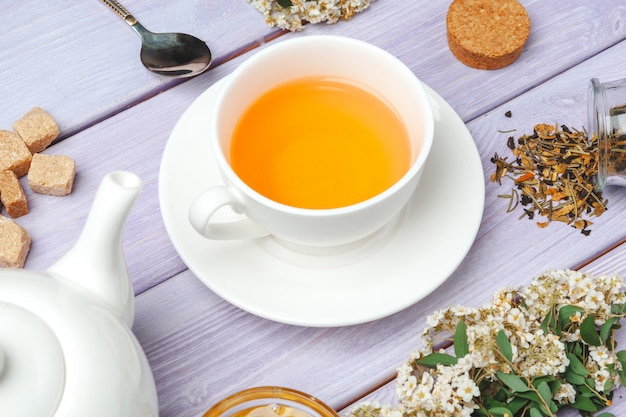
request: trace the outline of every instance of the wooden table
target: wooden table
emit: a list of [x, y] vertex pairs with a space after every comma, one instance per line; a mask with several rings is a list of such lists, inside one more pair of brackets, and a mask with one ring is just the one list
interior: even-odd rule
[[[33, 242], [26, 268], [43, 271], [72, 245], [81, 229], [99, 182], [107, 172], [122, 169], [137, 173], [144, 181], [144, 189], [125, 226], [124, 249], [136, 294], [136, 318], [134, 330], [149, 359], [157, 383], [161, 417], [199, 416], [216, 401], [240, 389], [261, 385], [283, 385], [315, 395], [339, 411], [364, 397], [385, 403], [394, 401], [394, 370], [417, 345], [426, 317], [437, 309], [456, 304], [477, 306], [489, 301], [496, 288], [524, 286], [546, 269], [581, 268], [594, 273], [626, 273], [626, 221], [626, 189], [608, 187], [609, 211], [595, 221], [588, 238], [562, 223], [543, 229], [506, 211], [507, 202], [496, 196], [504, 190], [490, 182], [493, 152], [506, 153], [506, 135], [498, 131], [516, 128], [516, 134], [531, 133], [536, 122], [557, 123], [581, 128], [587, 125], [586, 96], [590, 77], [606, 81], [626, 77], [626, 5], [620, 0], [606, 0], [598, 4], [583, 0], [560, 1], [522, 0], [532, 20], [531, 36], [520, 58], [510, 67], [494, 71], [473, 70], [452, 57], [446, 42], [445, 16], [449, 2], [414, 0], [376, 0], [368, 10], [339, 25], [309, 25], [300, 33], [285, 33], [267, 26], [259, 13], [243, 0], [155, 1], [127, 0], [125, 6], [149, 29], [157, 32], [178, 31], [193, 34], [207, 41], [215, 56], [212, 70], [192, 79], [177, 80], [156, 76], [143, 69], [139, 60], [139, 38], [115, 15], [99, 1], [78, 2], [63, 0], [51, 2], [16, 2], [4, 10], [0, 19], [0, 129], [11, 129], [12, 123], [35, 105], [47, 109], [60, 124], [61, 137], [46, 153], [69, 155], [76, 160], [78, 172], [73, 193], [63, 198], [33, 194], [24, 182], [32, 213], [16, 220], [31, 233]], [[393, 53], [454, 108], [470, 130], [483, 162], [486, 196], [481, 226], [467, 256], [445, 283], [424, 299], [396, 314], [366, 323], [342, 327], [305, 327], [279, 323], [252, 315], [221, 299], [198, 280], [177, 254], [164, 227], [158, 200], [159, 168], [164, 148], [178, 119], [198, 96], [233, 70], [245, 59], [267, 43], [316, 34], [344, 35], [368, 41]], [[617, 415], [626, 413], [626, 405], [621, 388], [612, 410]], [[464, 201], [454, 201], [462, 214]], [[577, 415], [572, 409], [562, 415]]]

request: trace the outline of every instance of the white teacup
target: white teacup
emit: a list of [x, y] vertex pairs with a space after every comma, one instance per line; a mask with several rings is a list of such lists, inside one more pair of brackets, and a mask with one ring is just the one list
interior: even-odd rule
[[[242, 64], [228, 77], [217, 97], [210, 115], [210, 146], [224, 181], [224, 186], [216, 186], [202, 192], [189, 209], [189, 220], [196, 231], [210, 239], [250, 239], [269, 236], [299, 245], [318, 247], [336, 246], [356, 242], [373, 234], [390, 222], [408, 202], [419, 181], [433, 141], [434, 125], [432, 112], [427, 95], [421, 83], [407, 66], [386, 51], [362, 41], [338, 36], [305, 36], [274, 43], [253, 55]], [[271, 200], [247, 185], [234, 171], [230, 164], [229, 150], [234, 130], [244, 111], [266, 91], [288, 80], [308, 76], [329, 76], [354, 82], [376, 92], [394, 110], [405, 125], [411, 150], [411, 163], [405, 174], [395, 183], [380, 193], [363, 201], [337, 208], [315, 209], [294, 207]], [[241, 220], [221, 222], [215, 220], [214, 215], [219, 209], [229, 205], [234, 211], [243, 215]]]

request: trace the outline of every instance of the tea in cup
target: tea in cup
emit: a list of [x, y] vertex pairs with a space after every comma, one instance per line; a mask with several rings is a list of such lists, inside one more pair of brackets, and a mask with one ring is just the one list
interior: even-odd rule
[[[318, 247], [338, 246], [354, 242], [371, 235], [384, 226], [405, 206], [417, 186], [432, 144], [434, 124], [428, 97], [421, 83], [401, 61], [382, 49], [358, 40], [335, 36], [306, 36], [272, 44], [249, 58], [228, 77], [217, 96], [209, 119], [211, 148], [225, 184], [204, 191], [194, 201], [189, 212], [190, 222], [199, 233], [210, 239], [247, 239], [269, 236], [295, 244]], [[222, 223], [213, 219], [214, 213], [226, 205], [244, 216], [241, 220]]]

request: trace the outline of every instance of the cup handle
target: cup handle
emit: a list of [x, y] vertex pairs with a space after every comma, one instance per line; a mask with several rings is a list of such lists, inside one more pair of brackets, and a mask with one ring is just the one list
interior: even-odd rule
[[253, 239], [269, 235], [269, 233], [254, 222], [248, 218], [226, 222], [211, 222], [211, 218], [218, 209], [226, 206], [230, 206], [237, 212], [242, 212], [243, 207], [241, 203], [227, 186], [215, 186], [205, 191], [196, 198], [192, 204], [189, 211], [189, 220], [194, 229], [203, 236], [210, 239], [219, 240]]

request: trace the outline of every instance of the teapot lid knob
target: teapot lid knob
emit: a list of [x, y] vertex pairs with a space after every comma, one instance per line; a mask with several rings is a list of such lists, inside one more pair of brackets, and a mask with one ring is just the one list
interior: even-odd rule
[[24, 417], [29, 416], [53, 417], [55, 414], [63, 393], [65, 382], [65, 362], [61, 347], [54, 333], [46, 323], [33, 312], [14, 304], [0, 301], [0, 416]]

